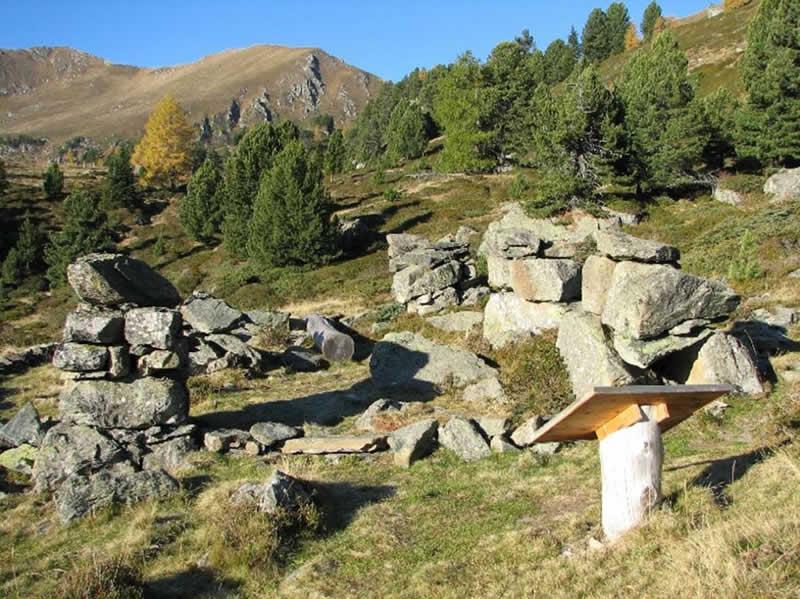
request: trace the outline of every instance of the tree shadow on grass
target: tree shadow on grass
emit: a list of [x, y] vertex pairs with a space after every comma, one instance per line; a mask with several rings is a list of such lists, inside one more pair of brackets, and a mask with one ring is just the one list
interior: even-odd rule
[[347, 527], [355, 518], [357, 514], [363, 507], [384, 501], [395, 495], [397, 487], [390, 485], [365, 485], [348, 482], [335, 482], [309, 481], [309, 485], [312, 489], [315, 500], [323, 510], [324, 534], [331, 534]]
[[189, 599], [238, 597], [239, 583], [223, 578], [218, 577], [211, 568], [191, 567], [183, 571], [154, 580], [147, 583], [145, 595], [148, 599]]
[[[765, 446], [747, 453], [721, 459], [696, 462], [666, 469], [666, 471], [673, 471], [704, 464], [709, 464], [702, 472], [689, 483], [693, 487], [707, 488], [711, 490], [715, 504], [720, 507], [728, 507], [734, 502], [726, 492], [728, 485], [740, 479], [755, 465], [760, 463], [773, 456], [775, 452], [774, 448]], [[682, 490], [678, 490], [663, 499], [669, 504], [674, 505], [681, 494]]]

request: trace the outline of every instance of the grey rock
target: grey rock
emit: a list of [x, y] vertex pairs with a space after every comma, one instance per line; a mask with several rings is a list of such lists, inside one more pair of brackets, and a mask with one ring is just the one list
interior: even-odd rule
[[498, 417], [483, 416], [474, 418], [474, 421], [487, 438], [502, 437], [506, 435], [510, 432], [511, 423], [510, 419], [503, 417]]
[[184, 321], [193, 329], [205, 334], [226, 332], [232, 329], [236, 323], [242, 319], [243, 313], [232, 308], [222, 300], [213, 297], [202, 295], [193, 295], [181, 306], [180, 311]]
[[512, 289], [512, 283], [511, 268], [512, 260], [491, 254], [487, 256], [488, 282], [490, 288], [498, 290], [508, 289]]
[[564, 240], [557, 240], [546, 245], [541, 255], [546, 258], [575, 258], [582, 248], [583, 244]]
[[439, 444], [453, 451], [466, 461], [472, 461], [488, 457], [491, 453], [489, 446], [473, 424], [464, 417], [455, 416], [450, 419], [446, 425], [439, 430]]
[[45, 435], [45, 431], [40, 421], [37, 411], [32, 402], [26, 402], [15, 414], [13, 417], [0, 428], [0, 446], [16, 447], [23, 444], [27, 444], [38, 447]]
[[253, 504], [260, 512], [273, 513], [282, 510], [293, 513], [307, 504], [311, 503], [311, 495], [305, 484], [301, 481], [286, 474], [277, 469], [264, 484], [246, 483], [237, 489], [232, 498], [234, 502]]
[[166, 279], [143, 262], [120, 254], [89, 254], [78, 259], [67, 267], [67, 278], [74, 291], [83, 301], [95, 305], [116, 305], [131, 303], [143, 306], [162, 306], [171, 307], [180, 303], [180, 296], [174, 286]]
[[654, 339], [643, 340], [633, 339], [617, 333], [613, 334], [613, 345], [620, 357], [628, 364], [644, 369], [648, 368], [657, 361], [673, 353], [683, 350], [701, 342], [714, 332], [708, 329], [704, 329], [694, 336], [677, 336], [667, 335]]
[[715, 186], [712, 195], [713, 199], [720, 202], [736, 206], [742, 204], [747, 198], [742, 194], [733, 190]]
[[205, 372], [208, 365], [215, 360], [220, 357], [220, 351], [216, 350], [210, 345], [201, 341], [197, 344], [196, 348], [188, 353], [188, 359], [189, 373], [195, 375]]
[[419, 236], [410, 234], [390, 234], [385, 237], [389, 247], [388, 254], [390, 258], [396, 258], [406, 253], [419, 249], [424, 249], [430, 246], [429, 242], [425, 239]]
[[511, 281], [514, 292], [524, 299], [534, 301], [565, 302], [579, 297], [581, 290], [581, 266], [578, 262], [567, 259], [537, 259], [514, 260], [511, 265]]
[[406, 309], [410, 313], [415, 313], [423, 316], [434, 313], [446, 308], [458, 305], [458, 293], [454, 287], [448, 287], [417, 298], [409, 302]]
[[684, 336], [691, 336], [697, 329], [708, 325], [711, 321], [704, 319], [690, 319], [679, 324], [672, 328], [668, 331], [669, 335]]
[[189, 436], [196, 436], [197, 430], [197, 426], [193, 424], [186, 424], [175, 427], [173, 426], [163, 426], [159, 425], [151, 427], [143, 431], [144, 439], [147, 445], [153, 445], [165, 442], [172, 439]]
[[148, 499], [164, 499], [179, 489], [178, 483], [163, 471], [146, 471], [127, 473], [115, 473], [103, 471], [90, 476], [73, 475], [68, 478], [55, 493], [56, 511], [63, 524], [83, 517], [98, 509], [117, 503], [132, 504]]
[[108, 376], [113, 379], [123, 378], [129, 375], [131, 370], [131, 361], [129, 351], [126, 346], [113, 346], [108, 348], [109, 360]]
[[228, 369], [245, 369], [249, 367], [240, 356], [228, 353], [219, 358], [209, 362], [206, 367], [206, 372], [209, 374]]
[[218, 347], [225, 352], [238, 357], [247, 368], [255, 368], [261, 366], [262, 362], [262, 354], [256, 349], [248, 345], [233, 335], [219, 334], [213, 334], [206, 337], [207, 343]]
[[534, 434], [544, 423], [544, 419], [540, 416], [535, 416], [528, 419], [513, 432], [510, 438], [517, 447], [526, 447], [531, 445]]
[[683, 321], [697, 318], [712, 319], [726, 316], [738, 306], [740, 298], [732, 290], [721, 284], [683, 273], [669, 266], [621, 262], [615, 268], [602, 317], [602, 323], [629, 337], [640, 339], [655, 338]]
[[702, 347], [690, 372], [687, 384], [731, 384], [740, 392], [751, 394], [763, 393], [764, 389], [759, 377], [754, 358], [745, 345], [734, 336], [724, 333], [715, 333]]
[[127, 312], [125, 316], [125, 339], [132, 346], [140, 345], [165, 350], [173, 349], [181, 331], [181, 316], [179, 311], [162, 308], [135, 308]]
[[538, 443], [530, 446], [530, 451], [537, 455], [546, 456], [551, 456], [558, 452], [562, 445], [560, 442], [547, 442], [543, 443]]
[[797, 310], [780, 305], [777, 305], [770, 309], [763, 308], [754, 310], [749, 317], [754, 320], [761, 321], [771, 326], [780, 328], [787, 330], [792, 326], [800, 321], [800, 316]]
[[121, 311], [113, 310], [105, 310], [98, 308], [84, 305], [71, 312], [67, 316], [64, 328], [64, 342], [84, 343], [102, 345], [113, 345], [121, 343], [123, 339], [124, 316]]
[[509, 343], [523, 340], [533, 335], [537, 335], [546, 330], [557, 329], [564, 315], [572, 309], [567, 305], [563, 304], [543, 302], [529, 302], [512, 293], [498, 293], [491, 296], [484, 310], [483, 333], [484, 338], [495, 348], [503, 347]]
[[468, 332], [472, 330], [483, 322], [483, 312], [478, 312], [462, 311], [441, 316], [437, 316], [428, 318], [427, 322], [439, 329], [450, 332]]
[[198, 449], [197, 444], [193, 438], [189, 436], [181, 436], [155, 445], [148, 446], [151, 452], [143, 456], [142, 465], [143, 469], [148, 470], [163, 470], [169, 473], [174, 473], [188, 466], [187, 458], [194, 451]]
[[461, 303], [462, 306], [473, 306], [478, 304], [483, 298], [488, 297], [491, 293], [491, 288], [484, 286], [478, 286], [474, 287], [471, 287], [463, 291]]
[[393, 460], [395, 465], [406, 468], [410, 467], [412, 463], [428, 455], [435, 449], [438, 423], [434, 418], [418, 421], [396, 430], [389, 437], [388, 442], [393, 452]]
[[443, 249], [425, 248], [412, 251], [391, 259], [389, 264], [391, 272], [396, 273], [404, 269], [415, 266], [423, 267], [430, 270], [435, 268], [450, 261], [466, 257], [468, 253], [467, 248], [459, 248], [456, 250], [449, 249], [447, 250]]
[[605, 255], [617, 261], [630, 261], [652, 263], [677, 263], [680, 258], [680, 252], [677, 248], [658, 242], [636, 238], [621, 231], [607, 231], [596, 231], [594, 235], [598, 253]]
[[369, 406], [359, 417], [356, 421], [355, 425], [358, 430], [373, 432], [376, 430], [375, 419], [379, 414], [396, 413], [400, 412], [401, 407], [399, 403], [386, 399], [378, 399]]
[[27, 476], [31, 476], [34, 464], [38, 454], [38, 449], [31, 445], [24, 443], [16, 447], [0, 453], [0, 466], [13, 471], [18, 472]]
[[251, 426], [249, 430], [250, 436], [265, 447], [269, 448], [285, 440], [297, 437], [302, 435], [302, 430], [285, 424], [274, 422], [260, 422]]
[[53, 366], [61, 370], [76, 372], [82, 372], [101, 371], [105, 370], [108, 364], [108, 352], [106, 346], [99, 346], [74, 343], [65, 343], [60, 345], [53, 355]]
[[290, 317], [288, 313], [274, 311], [253, 310], [244, 313], [246, 318], [250, 320], [255, 325], [269, 329], [279, 331], [284, 331], [288, 333], [289, 329]]
[[375, 233], [369, 225], [369, 218], [357, 217], [352, 219], [342, 221], [339, 223], [340, 237], [340, 246], [346, 251], [353, 251], [366, 248], [371, 243], [375, 236]]
[[464, 388], [462, 396], [463, 400], [468, 401], [477, 401], [481, 402], [494, 401], [503, 403], [509, 401], [497, 377], [488, 377]]
[[617, 263], [608, 258], [600, 256], [590, 256], [583, 265], [581, 295], [582, 306], [585, 311], [599, 315], [603, 313], [609, 288], [613, 277], [613, 273]]
[[422, 295], [450, 287], [458, 283], [461, 278], [461, 264], [453, 260], [432, 270], [423, 266], [413, 266], [396, 273], [393, 278], [392, 287], [392, 295], [394, 300], [399, 303], [404, 304]]
[[514, 259], [538, 255], [542, 247], [542, 240], [535, 232], [519, 227], [493, 229], [491, 233], [487, 232], [487, 238], [491, 253], [509, 259]]
[[562, 320], [557, 339], [557, 347], [566, 365], [574, 395], [579, 399], [583, 397], [596, 386], [619, 386], [631, 384], [637, 381], [633, 368], [626, 365], [611, 346], [606, 337], [598, 317], [590, 313], [574, 311], [566, 315]]
[[373, 453], [387, 449], [387, 435], [373, 434], [371, 435], [315, 437], [311, 436], [291, 439], [287, 439], [281, 448], [281, 452], [285, 454], [310, 454], [314, 455], [323, 454], [368, 453]]
[[52, 490], [72, 474], [85, 474], [97, 471], [112, 464], [124, 462], [126, 458], [125, 452], [120, 445], [91, 427], [66, 423], [60, 423], [49, 429], [42, 442], [33, 470], [33, 480], [38, 491]]
[[116, 381], [80, 381], [62, 394], [59, 405], [59, 414], [63, 421], [107, 428], [146, 428], [160, 424], [181, 424], [188, 418], [188, 393], [184, 383], [166, 378], [140, 378], [130, 382]]
[[413, 388], [431, 391], [434, 387], [450, 382], [458, 386], [464, 386], [490, 376], [496, 376], [496, 370], [488, 365], [475, 354], [462, 349], [435, 343], [420, 335], [409, 332], [388, 333], [382, 340], [375, 344], [370, 361], [370, 371], [374, 382], [380, 387], [390, 387]]
[[797, 199], [800, 199], [800, 167], [792, 169], [783, 169], [778, 172], [767, 179], [763, 189], [764, 193], [773, 195], [770, 202], [780, 202]]
[[490, 444], [490, 448], [492, 452], [497, 453], [517, 453], [521, 450], [501, 436], [496, 436], [491, 438]]
[[142, 357], [138, 363], [139, 370], [146, 376], [157, 375], [166, 371], [173, 371], [181, 368], [183, 364], [183, 359], [179, 352], [164, 350], [156, 350]]
[[456, 242], [463, 244], [465, 243], [469, 243], [471, 239], [480, 233], [471, 227], [462, 225], [458, 229], [456, 233], [455, 238]]
[[326, 368], [328, 364], [323, 355], [316, 349], [312, 350], [301, 347], [293, 346], [286, 349], [281, 356], [281, 361], [284, 366], [296, 372], [314, 372]]
[[217, 429], [219, 430], [209, 431], [204, 436], [204, 445], [207, 450], [213, 452], [222, 453], [231, 449], [244, 448], [245, 444], [251, 439], [250, 434], [246, 431], [238, 429]]

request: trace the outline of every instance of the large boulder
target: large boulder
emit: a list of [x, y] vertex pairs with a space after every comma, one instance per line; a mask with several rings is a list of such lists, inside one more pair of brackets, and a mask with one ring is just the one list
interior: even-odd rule
[[24, 443], [17, 447], [0, 452], [0, 467], [2, 467], [25, 475], [30, 476], [38, 454], [38, 450], [34, 446]]
[[133, 346], [140, 345], [166, 350], [173, 349], [181, 331], [181, 315], [179, 311], [170, 309], [145, 307], [129, 310], [125, 316], [125, 336], [127, 343]]
[[598, 253], [602, 254], [617, 261], [630, 261], [652, 263], [677, 263], [680, 258], [680, 251], [675, 247], [655, 241], [641, 239], [617, 230], [595, 231], [594, 236]]
[[636, 383], [638, 378], [633, 368], [626, 365], [614, 350], [608, 340], [598, 317], [586, 312], [574, 311], [565, 315], [560, 325], [557, 341], [557, 347], [566, 365], [573, 392], [578, 399], [582, 398], [596, 386], [621, 386]]
[[746, 200], [746, 196], [734, 190], [717, 186], [713, 188], [712, 197], [713, 199], [720, 202], [736, 206], [741, 204]]
[[632, 338], [645, 339], [657, 337], [681, 322], [692, 319], [714, 319], [726, 316], [737, 308], [740, 298], [731, 289], [721, 284], [684, 273], [670, 266], [629, 262], [621, 262], [615, 267], [602, 316], [602, 323], [613, 328], [616, 332]]
[[38, 447], [45, 435], [45, 431], [41, 424], [37, 410], [31, 402], [27, 402], [23, 406], [11, 419], [0, 428], [0, 446], [16, 447], [23, 444], [29, 444], [33, 446]]
[[753, 356], [744, 344], [732, 335], [720, 332], [714, 334], [701, 348], [689, 374], [687, 384], [729, 384], [734, 386], [738, 391], [751, 394], [758, 394], [764, 391]]
[[435, 449], [438, 426], [438, 421], [432, 418], [415, 422], [392, 432], [388, 439], [388, 443], [394, 454], [393, 460], [395, 465], [407, 468], [414, 462], [429, 454]]
[[800, 167], [792, 169], [783, 169], [766, 180], [763, 190], [765, 194], [772, 194], [771, 202], [780, 202], [790, 200], [800, 199]]
[[105, 370], [108, 364], [108, 349], [104, 346], [98, 346], [74, 343], [65, 343], [60, 345], [53, 355], [53, 366], [61, 370], [72, 372], [84, 372], [101, 371]]
[[461, 280], [462, 272], [462, 266], [459, 262], [451, 261], [435, 268], [432, 270], [424, 266], [413, 266], [402, 270], [394, 275], [392, 285], [392, 295], [395, 301], [402, 304], [406, 304], [411, 300], [426, 294], [431, 294], [435, 292], [457, 284]]
[[370, 369], [373, 381], [380, 387], [416, 388], [431, 391], [447, 382], [461, 387], [489, 376], [496, 376], [497, 371], [488, 365], [474, 353], [458, 348], [433, 342], [420, 335], [408, 331], [388, 334], [374, 346], [370, 362]]
[[698, 334], [691, 336], [685, 335], [681, 336], [667, 335], [654, 339], [643, 340], [633, 339], [617, 333], [613, 334], [613, 345], [620, 357], [627, 363], [644, 369], [648, 368], [656, 362], [669, 355], [686, 349], [708, 338], [714, 332], [708, 329], [701, 329]]
[[147, 377], [128, 382], [99, 380], [78, 382], [62, 394], [59, 405], [59, 415], [64, 421], [107, 428], [128, 428], [139, 429], [161, 424], [181, 424], [188, 418], [188, 393], [183, 383], [172, 379]]
[[124, 316], [122, 312], [117, 310], [107, 310], [91, 306], [83, 305], [67, 315], [63, 334], [65, 342], [73, 342], [104, 345], [117, 345], [123, 341]]
[[181, 302], [180, 295], [173, 285], [144, 262], [121, 254], [106, 254], [96, 253], [81, 257], [67, 267], [67, 276], [69, 283], [81, 300], [94, 305], [114, 306], [129, 303], [145, 306], [160, 306], [173, 307]]
[[51, 428], [44, 437], [33, 470], [33, 480], [38, 491], [53, 490], [63, 481], [72, 474], [85, 474], [94, 472], [113, 464], [126, 464], [126, 453], [118, 443], [91, 427], [82, 425], [75, 425], [64, 422]]
[[511, 264], [511, 277], [512, 287], [515, 293], [524, 299], [532, 301], [565, 302], [580, 297], [581, 287], [581, 264], [571, 259], [534, 259], [515, 260]]
[[225, 332], [231, 330], [234, 326], [243, 316], [242, 312], [232, 308], [222, 300], [203, 294], [195, 294], [189, 298], [180, 309], [184, 322], [196, 331], [207, 334]]
[[570, 309], [569, 305], [555, 303], [539, 302], [529, 302], [512, 293], [498, 293], [491, 296], [485, 308], [483, 326], [483, 337], [494, 347], [501, 347], [509, 343], [521, 340], [549, 329], [557, 329], [563, 317]]
[[509, 259], [515, 259], [538, 255], [543, 245], [542, 239], [534, 232], [521, 227], [498, 228], [494, 226], [487, 234], [485, 238], [485, 248], [489, 254], [503, 257]]
[[55, 494], [56, 511], [63, 524], [90, 514], [97, 509], [117, 503], [132, 504], [148, 499], [158, 499], [165, 498], [179, 489], [178, 483], [164, 471], [147, 471], [120, 473], [101, 471], [91, 476], [73, 475], [66, 479]]
[[427, 322], [435, 327], [448, 332], [469, 332], [483, 323], [484, 314], [482, 312], [462, 311], [440, 316], [436, 316], [427, 318]]
[[511, 266], [514, 260], [512, 260], [491, 254], [487, 256], [488, 282], [489, 286], [493, 289], [499, 290], [512, 288]]
[[581, 281], [581, 300], [583, 309], [594, 314], [601, 315], [604, 309], [609, 287], [613, 278], [613, 273], [617, 263], [611, 259], [601, 256], [589, 256], [583, 265]]
[[487, 457], [492, 453], [488, 444], [475, 425], [469, 420], [460, 416], [453, 416], [447, 424], [439, 429], [438, 441], [441, 445], [453, 451], [465, 461], [473, 461]]

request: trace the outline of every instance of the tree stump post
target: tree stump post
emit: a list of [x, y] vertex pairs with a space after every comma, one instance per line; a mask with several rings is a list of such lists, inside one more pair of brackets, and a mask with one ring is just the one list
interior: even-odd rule
[[355, 347], [353, 339], [349, 336], [337, 330], [328, 319], [321, 315], [317, 314], [312, 314], [307, 317], [307, 323], [306, 328], [307, 332], [312, 338], [316, 346], [327, 360], [331, 362], [335, 362], [348, 361], [352, 359]]
[[[605, 436], [598, 430], [602, 483], [602, 527], [608, 539], [614, 541], [627, 531], [640, 523], [661, 500], [661, 479], [664, 451], [659, 424], [658, 406], [631, 406], [630, 412], [635, 420], [633, 424], [625, 425]], [[629, 413], [626, 418], [632, 418]]]

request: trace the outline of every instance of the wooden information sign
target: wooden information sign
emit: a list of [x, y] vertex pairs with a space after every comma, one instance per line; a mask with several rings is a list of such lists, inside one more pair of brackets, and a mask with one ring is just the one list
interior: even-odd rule
[[662, 433], [683, 421], [698, 409], [717, 398], [735, 390], [731, 385], [677, 385], [673, 386], [643, 386], [597, 387], [583, 398], [573, 403], [535, 432], [532, 443], [600, 439], [603, 529], [609, 539], [614, 540], [641, 521], [661, 499], [661, 470], [663, 459]]

